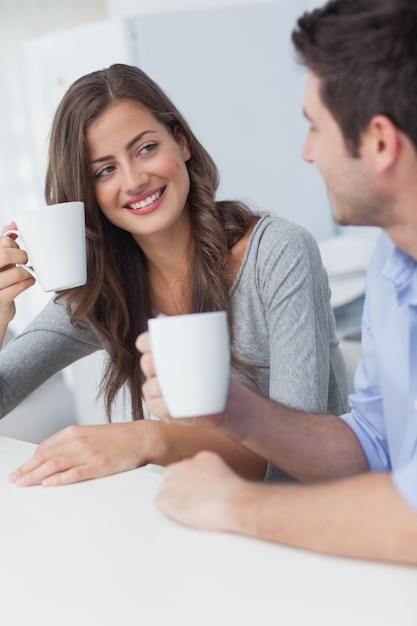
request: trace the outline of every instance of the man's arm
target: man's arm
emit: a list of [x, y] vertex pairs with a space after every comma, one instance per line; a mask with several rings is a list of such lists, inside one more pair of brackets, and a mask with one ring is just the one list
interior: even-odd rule
[[204, 530], [234, 532], [294, 547], [335, 555], [417, 565], [417, 512], [402, 499], [393, 486], [388, 473], [370, 473], [313, 485], [285, 485], [252, 483], [243, 480], [233, 473], [217, 455], [203, 451], [193, 458], [171, 466], [164, 472], [164, 480], [156, 502], [159, 509], [172, 518], [184, 524]]
[[[225, 432], [301, 481], [314, 481], [345, 476], [369, 470], [368, 464], [362, 448], [352, 429], [339, 417], [329, 414], [309, 413], [289, 408], [257, 394], [233, 379], [230, 386], [228, 403], [225, 413], [217, 418], [217, 425]], [[214, 418], [206, 417], [207, 422]]]
[[326, 414], [308, 413], [291, 409], [252, 391], [234, 379], [231, 380], [226, 411], [221, 414], [173, 420], [168, 415], [154, 371], [148, 333], [142, 333], [137, 340], [136, 345], [141, 354], [141, 367], [147, 379], [143, 387], [143, 395], [150, 412], [164, 421], [172, 421], [190, 426], [207, 426], [216, 427], [289, 474], [303, 481], [313, 481], [350, 475], [368, 470], [368, 463], [356, 436], [348, 425], [338, 417]]

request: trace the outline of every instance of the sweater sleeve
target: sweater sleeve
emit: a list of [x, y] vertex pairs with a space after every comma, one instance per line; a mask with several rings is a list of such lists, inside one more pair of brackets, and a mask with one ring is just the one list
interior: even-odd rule
[[[330, 305], [330, 293], [326, 274], [322, 264], [318, 245], [310, 233], [300, 226], [284, 220], [272, 219], [257, 241], [256, 254], [251, 254], [252, 267], [246, 268], [248, 275], [252, 274], [252, 281], [246, 279], [250, 289], [246, 294], [246, 302], [241, 301], [238, 307], [253, 308], [249, 314], [258, 326], [257, 333], [258, 353], [253, 354], [254, 362], [263, 356], [263, 366], [269, 366], [268, 388], [259, 391], [286, 405], [306, 411], [327, 411], [330, 404], [346, 408], [347, 392], [346, 373], [343, 360], [335, 333], [334, 317]], [[340, 398], [329, 398], [331, 379], [336, 380], [336, 389], [332, 388], [331, 393]], [[263, 337], [260, 327], [263, 323], [265, 327]], [[260, 349], [263, 339], [264, 343], [261, 356]]]
[[88, 329], [81, 329], [72, 325], [64, 304], [51, 300], [33, 321], [27, 326], [25, 330], [10, 341], [0, 352], [0, 417], [4, 417], [32, 392], [54, 374], [77, 360], [102, 348], [96, 335]]
[[270, 397], [292, 407], [312, 411], [327, 411], [330, 360], [329, 339], [328, 297], [324, 272], [317, 247], [312, 237], [303, 229], [289, 229], [287, 242], [277, 250], [270, 246], [259, 265], [258, 274], [258, 283], [264, 307], [270, 338]]
[[330, 407], [341, 412], [347, 408], [347, 386], [346, 371], [335, 333], [334, 317], [330, 305], [330, 293], [318, 246], [311, 234], [300, 226], [282, 219], [270, 218], [260, 223], [254, 237], [234, 293], [235, 317], [237, 332], [235, 339], [236, 350], [251, 365], [253, 376], [241, 381], [260, 393], [284, 404], [301, 410], [326, 412]]

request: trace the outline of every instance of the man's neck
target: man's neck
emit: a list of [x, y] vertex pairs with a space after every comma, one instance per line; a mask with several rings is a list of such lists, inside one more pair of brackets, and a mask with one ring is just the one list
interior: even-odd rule
[[[398, 248], [405, 252], [417, 261], [417, 223], [405, 225], [401, 224], [385, 230]], [[417, 203], [416, 205], [416, 219], [417, 217]]]

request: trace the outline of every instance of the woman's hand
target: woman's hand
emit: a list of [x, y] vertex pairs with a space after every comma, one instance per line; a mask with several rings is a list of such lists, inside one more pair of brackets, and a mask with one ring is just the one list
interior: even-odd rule
[[[14, 301], [17, 296], [35, 283], [35, 279], [24, 269], [16, 264], [24, 264], [28, 262], [28, 258], [26, 252], [20, 249], [14, 239], [14, 235], [9, 236], [0, 236], [0, 333], [2, 328], [6, 329], [10, 321], [14, 318], [15, 312], [15, 305]], [[4, 232], [7, 230], [16, 228], [16, 223], [11, 223], [1, 231]]]
[[10, 475], [9, 480], [19, 486], [27, 486], [41, 483], [45, 486], [56, 486], [100, 477], [129, 470], [144, 465], [150, 461], [147, 450], [153, 445], [152, 438], [146, 435], [147, 420], [118, 424], [107, 424], [86, 426], [72, 425], [60, 431], [40, 444], [32, 457]]

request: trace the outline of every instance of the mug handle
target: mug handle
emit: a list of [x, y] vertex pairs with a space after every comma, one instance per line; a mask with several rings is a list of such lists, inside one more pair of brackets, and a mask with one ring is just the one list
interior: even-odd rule
[[[23, 268], [36, 279], [36, 276], [34, 270], [30, 266], [23, 264], [17, 264], [18, 267], [22, 267]], [[16, 234], [19, 238], [19, 231], [12, 229], [5, 231], [2, 236], [8, 236], [12, 234]]]

